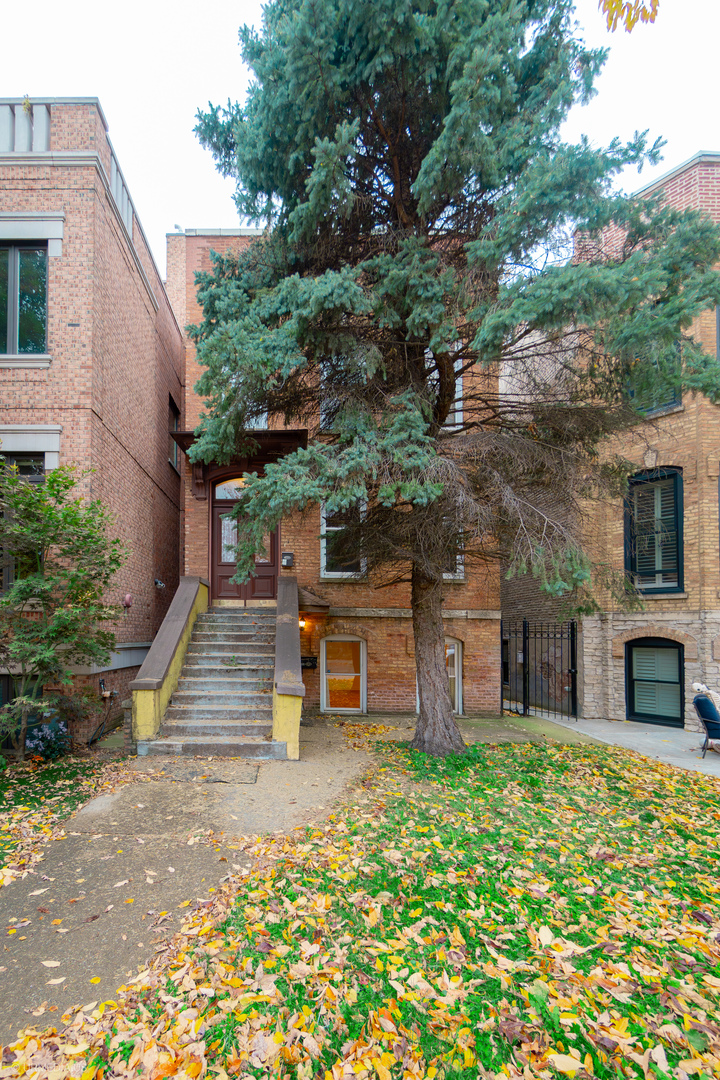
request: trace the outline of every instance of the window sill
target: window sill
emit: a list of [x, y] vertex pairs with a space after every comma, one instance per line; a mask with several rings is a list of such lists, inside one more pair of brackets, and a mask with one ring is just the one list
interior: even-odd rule
[[49, 368], [50, 366], [52, 357], [47, 354], [0, 354], [0, 369], [9, 368]]
[[644, 601], [663, 600], [671, 599], [680, 600], [688, 599], [688, 595], [686, 592], [670, 591], [671, 592], [653, 593], [647, 593], [639, 592], [638, 594]]
[[367, 580], [365, 575], [331, 575], [320, 573], [320, 580], [329, 582], [346, 583], [366, 583]]

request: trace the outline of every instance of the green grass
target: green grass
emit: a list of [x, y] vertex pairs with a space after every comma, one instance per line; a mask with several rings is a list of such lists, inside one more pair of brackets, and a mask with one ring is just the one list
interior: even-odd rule
[[339, 1080], [344, 1073], [365, 1080], [468, 1077], [576, 1076], [714, 1076], [720, 1066], [720, 783], [713, 778], [684, 772], [610, 748], [524, 745], [474, 746], [464, 755], [438, 761], [383, 743], [383, 760], [370, 789], [319, 827], [259, 840], [252, 848], [260, 868], [243, 882], [226, 917], [214, 925], [203, 905], [186, 911], [175, 953], [162, 969], [163, 987], [146, 992], [143, 1013], [132, 990], [82, 1035], [90, 1040], [112, 1036], [117, 1055], [155, 1068], [156, 1042], [193, 1076], [206, 1066], [236, 1074]]
[[17, 849], [46, 839], [58, 822], [67, 817], [93, 794], [102, 778], [104, 767], [102, 762], [71, 759], [45, 765], [36, 763], [12, 764], [0, 772], [0, 869], [8, 863]]

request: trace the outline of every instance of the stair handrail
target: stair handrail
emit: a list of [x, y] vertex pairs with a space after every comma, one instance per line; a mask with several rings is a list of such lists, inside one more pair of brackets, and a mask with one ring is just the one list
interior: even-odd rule
[[179, 584], [166, 615], [135, 680], [130, 683], [133, 703], [132, 716], [133, 737], [135, 741], [156, 738], [166, 709], [173, 693], [177, 687], [194, 624], [198, 615], [208, 609], [210, 583], [202, 577], [185, 576], [180, 578]]
[[274, 677], [273, 686], [273, 739], [287, 743], [287, 757], [294, 759], [299, 758], [299, 732], [302, 703], [305, 692], [302, 676], [300, 639], [298, 585], [296, 577], [282, 575], [278, 580]]

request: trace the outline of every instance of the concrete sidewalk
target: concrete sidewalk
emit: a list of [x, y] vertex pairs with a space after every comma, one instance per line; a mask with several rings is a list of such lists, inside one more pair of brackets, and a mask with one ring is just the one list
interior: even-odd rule
[[704, 738], [701, 734], [680, 729], [631, 721], [618, 721], [578, 719], [555, 717], [552, 721], [536, 717], [520, 718], [514, 717], [514, 723], [541, 722], [557, 731], [556, 735], [550, 736], [564, 742], [568, 734], [588, 736], [601, 743], [622, 747], [682, 769], [720, 777], [720, 755], [709, 750], [703, 760], [701, 748]]

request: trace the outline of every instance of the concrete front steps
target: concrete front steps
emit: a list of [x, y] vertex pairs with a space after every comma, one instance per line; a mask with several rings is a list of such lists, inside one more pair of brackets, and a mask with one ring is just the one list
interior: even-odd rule
[[263, 759], [286, 759], [287, 743], [272, 740], [272, 698], [275, 652], [275, 610], [221, 607], [210, 609], [197, 617], [176, 690], [166, 711], [157, 739], [138, 743], [138, 754], [224, 756]]

